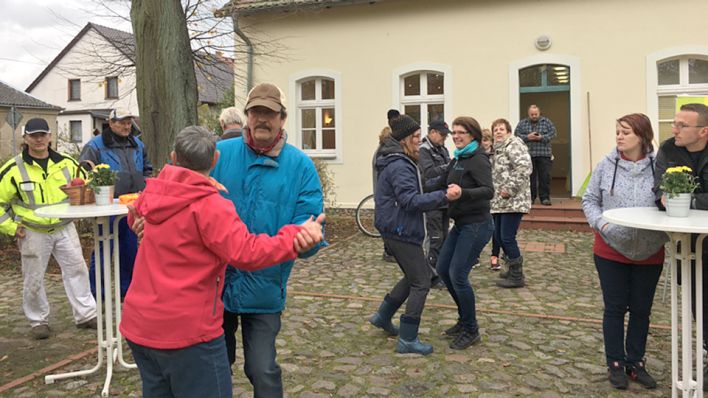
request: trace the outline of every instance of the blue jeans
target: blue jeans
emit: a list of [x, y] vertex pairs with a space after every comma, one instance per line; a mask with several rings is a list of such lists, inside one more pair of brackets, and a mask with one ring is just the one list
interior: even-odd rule
[[[118, 227], [119, 242], [120, 284], [121, 298], [125, 297], [127, 291], [132, 280], [133, 269], [138, 247], [137, 237], [129, 227], [127, 223], [127, 217], [120, 221]], [[90, 260], [89, 273], [89, 281], [92, 294], [96, 297], [95, 274], [95, 253], [93, 253]], [[110, 217], [110, 224], [109, 231], [113, 234], [113, 222], [116, 217]], [[102, 258], [103, 249], [101, 244], [99, 244], [100, 258]], [[113, 245], [111, 241], [110, 247], [111, 257], [113, 254]], [[103, 272], [103, 268], [100, 270]]]
[[553, 162], [550, 157], [539, 156], [535, 157], [532, 157], [532, 164], [533, 168], [530, 177], [531, 201], [533, 203], [538, 195], [541, 200], [550, 199], [550, 194], [551, 172]]
[[235, 360], [235, 354], [236, 344], [235, 333], [238, 328], [240, 317], [242, 332], [242, 340], [244, 352], [244, 371], [253, 387], [255, 398], [283, 397], [283, 391], [281, 369], [276, 360], [277, 354], [275, 344], [276, 339], [281, 327], [281, 313], [261, 314], [237, 314], [225, 311], [223, 324], [229, 363], [233, 364]]
[[[644, 359], [650, 320], [650, 315], [657, 283], [663, 268], [663, 264], [649, 265], [636, 265], [620, 263], [594, 255], [594, 259], [602, 290], [605, 309], [603, 316], [603, 332], [607, 365], [609, 366], [616, 361], [622, 364], [633, 364]], [[629, 310], [629, 319], [627, 327], [626, 340], [624, 333], [624, 321], [625, 315]]]
[[144, 398], [180, 398], [199, 397], [232, 398], [232, 381], [224, 343], [223, 335], [210, 341], [190, 346], [185, 348], [168, 350], [150, 348], [128, 341], [134, 359], [139, 369], [142, 381], [142, 393]]
[[483, 222], [459, 225], [453, 227], [443, 245], [437, 263], [437, 271], [447, 288], [458, 308], [459, 321], [464, 328], [471, 332], [476, 332], [478, 328], [476, 317], [475, 297], [473, 289], [468, 279], [471, 268], [483, 249], [489, 241], [494, 231], [494, 224], [491, 217]]
[[499, 213], [493, 214], [494, 224], [494, 233], [493, 240], [492, 255], [498, 257], [500, 252], [500, 248], [504, 250], [504, 252], [509, 259], [518, 259], [521, 255], [516, 237], [523, 215], [523, 213]]

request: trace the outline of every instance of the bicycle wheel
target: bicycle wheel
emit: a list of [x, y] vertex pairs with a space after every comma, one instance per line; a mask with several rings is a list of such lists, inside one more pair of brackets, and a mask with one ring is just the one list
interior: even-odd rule
[[372, 194], [361, 200], [357, 207], [355, 215], [357, 225], [360, 231], [366, 235], [372, 237], [380, 237], [380, 234], [374, 225], [374, 195]]

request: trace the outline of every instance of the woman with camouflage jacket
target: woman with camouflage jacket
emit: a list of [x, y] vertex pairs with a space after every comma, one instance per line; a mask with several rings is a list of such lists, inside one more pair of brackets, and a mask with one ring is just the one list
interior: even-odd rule
[[523, 215], [529, 212], [531, 205], [529, 178], [532, 171], [532, 163], [526, 144], [512, 133], [511, 124], [505, 119], [497, 119], [492, 124], [492, 131], [494, 138], [492, 165], [492, 175], [494, 186], [494, 196], [491, 202], [491, 211], [493, 215], [495, 228], [494, 240], [500, 244], [494, 247], [492, 253], [492, 261], [499, 256], [499, 246], [504, 250], [510, 271], [502, 274], [502, 280], [497, 281], [497, 285], [504, 288], [512, 288], [523, 287], [525, 283], [523, 272], [523, 258], [519, 249], [516, 237]]

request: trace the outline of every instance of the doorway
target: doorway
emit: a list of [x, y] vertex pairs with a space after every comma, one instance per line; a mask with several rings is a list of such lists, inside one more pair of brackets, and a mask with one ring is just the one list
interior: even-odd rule
[[519, 115], [521, 120], [528, 116], [528, 106], [535, 104], [540, 108], [541, 114], [552, 121], [556, 128], [557, 135], [551, 142], [553, 158], [553, 163], [551, 175], [551, 197], [558, 198], [571, 198], [572, 180], [571, 121], [570, 79], [571, 75], [570, 66], [559, 64], [536, 64], [518, 70], [519, 92]]

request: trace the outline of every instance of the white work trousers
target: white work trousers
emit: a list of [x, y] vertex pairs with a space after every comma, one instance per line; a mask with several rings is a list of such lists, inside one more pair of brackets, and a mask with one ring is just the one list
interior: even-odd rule
[[89, 320], [96, 316], [96, 302], [90, 291], [88, 276], [88, 270], [83, 256], [79, 238], [74, 223], [71, 223], [51, 233], [40, 233], [25, 228], [26, 236], [18, 240], [18, 244], [21, 255], [23, 278], [23, 310], [32, 327], [43, 324], [48, 324], [50, 311], [44, 283], [44, 276], [47, 268], [50, 255], [54, 256], [60, 266], [65, 290], [71, 306], [75, 323], [78, 324]]

